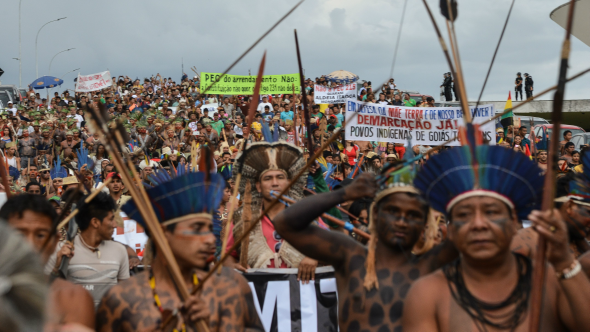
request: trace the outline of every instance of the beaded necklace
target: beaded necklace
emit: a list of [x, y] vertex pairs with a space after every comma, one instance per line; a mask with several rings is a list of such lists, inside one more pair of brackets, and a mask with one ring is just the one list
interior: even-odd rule
[[[153, 273], [153, 270], [150, 269], [150, 279], [149, 281], [150, 287], [152, 291], [154, 299], [154, 302], [161, 314], [165, 312], [161, 304], [161, 302], [155, 288], [156, 284], [155, 281], [155, 277]], [[200, 283], [196, 274], [193, 274], [193, 284], [195, 287]], [[180, 331], [175, 328], [171, 331], [176, 332], [186, 332], [186, 327], [184, 323], [183, 323]], [[174, 315], [177, 315], [177, 312], [175, 310]]]

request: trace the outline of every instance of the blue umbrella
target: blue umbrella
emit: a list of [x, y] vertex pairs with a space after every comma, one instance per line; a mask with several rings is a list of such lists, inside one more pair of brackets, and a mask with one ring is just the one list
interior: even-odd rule
[[326, 79], [339, 85], [348, 84], [350, 84], [356, 82], [359, 78], [358, 76], [350, 72], [342, 70], [338, 70], [326, 75]]
[[61, 85], [64, 81], [63, 80], [56, 77], [48, 76], [42, 76], [34, 81], [30, 84], [34, 89], [38, 89], [51, 88]]

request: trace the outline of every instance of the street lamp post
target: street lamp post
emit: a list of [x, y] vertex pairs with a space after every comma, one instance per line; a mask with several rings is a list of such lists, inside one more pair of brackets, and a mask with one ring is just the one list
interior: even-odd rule
[[21, 43], [21, 4], [22, 0], [19, 0], [19, 90], [22, 86], [22, 62]]
[[60, 77], [60, 79], [64, 79], [62, 78], [64, 77], [68, 74], [75, 71], [77, 71], [81, 68], [78, 68], [67, 72]]
[[49, 66], [48, 75], [50, 74], [51, 66], [54, 59], [58, 54], [69, 51], [74, 49], [76, 48], [69, 48], [71, 49], [67, 49], [59, 52], [53, 56], [50, 62]]
[[68, 18], [67, 17], [63, 17], [55, 20], [50, 21], [44, 24], [38, 31], [37, 36], [36, 34], [35, 47], [36, 65], [36, 74], [37, 78], [39, 78], [38, 67], [38, 62], [37, 43], [39, 34], [43, 27], [44, 27], [50, 23], [58, 21], [64, 19]]

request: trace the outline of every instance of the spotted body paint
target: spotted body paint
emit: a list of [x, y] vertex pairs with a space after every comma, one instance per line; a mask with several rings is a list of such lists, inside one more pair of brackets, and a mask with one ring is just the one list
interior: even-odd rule
[[[160, 325], [162, 316], [155, 304], [149, 284], [149, 273], [143, 272], [113, 287], [103, 298], [99, 306], [96, 318], [96, 331], [154, 331]], [[204, 302], [208, 304], [211, 315], [209, 321], [209, 327], [211, 331], [264, 331], [253, 302], [253, 297], [246, 280], [236, 272], [228, 268], [223, 268], [221, 275], [214, 274], [203, 288], [202, 295]], [[165, 291], [161, 291], [156, 287], [163, 309], [173, 310], [180, 307], [181, 302], [178, 296]]]

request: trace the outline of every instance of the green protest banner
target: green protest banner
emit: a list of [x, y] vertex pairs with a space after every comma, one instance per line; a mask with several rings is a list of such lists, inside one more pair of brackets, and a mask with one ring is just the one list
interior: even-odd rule
[[[253, 95], [254, 86], [257, 77], [255, 76], [225, 75], [207, 91], [208, 94], [240, 95]], [[283, 75], [264, 75], [260, 91], [260, 94], [292, 94], [293, 90], [293, 83], [295, 86], [295, 93], [300, 93], [300, 81], [299, 74], [287, 74]], [[217, 80], [221, 77], [221, 73], [208, 73], [202, 72], [200, 86], [201, 91], [205, 91]]]

